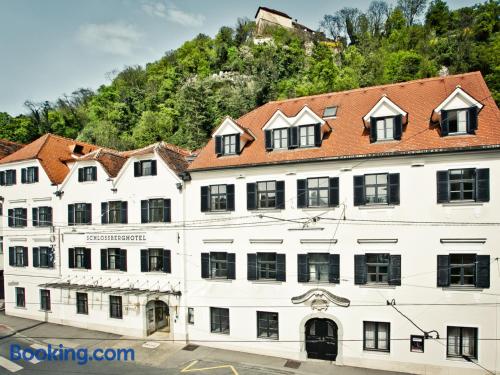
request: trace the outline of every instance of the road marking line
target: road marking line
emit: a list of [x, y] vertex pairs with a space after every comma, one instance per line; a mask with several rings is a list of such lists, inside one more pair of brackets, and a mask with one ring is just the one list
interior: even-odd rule
[[[39, 360], [34, 356], [33, 357], [31, 360], [28, 361], [33, 364], [37, 364], [41, 361]], [[25, 351], [21, 350], [19, 351], [21, 355], [22, 356], [23, 356], [23, 352]]]
[[23, 369], [23, 367], [1, 356], [0, 357], [0, 366], [6, 369], [11, 372], [15, 372], [19, 371]]
[[181, 373], [190, 372], [194, 372], [198, 371], [199, 372], [216, 369], [226, 368], [231, 369], [234, 375], [239, 375], [234, 366], [230, 365], [224, 365], [209, 367], [193, 369], [190, 367], [193, 367], [197, 362], [198, 364], [198, 360], [195, 360], [190, 364], [186, 367], [181, 370]]

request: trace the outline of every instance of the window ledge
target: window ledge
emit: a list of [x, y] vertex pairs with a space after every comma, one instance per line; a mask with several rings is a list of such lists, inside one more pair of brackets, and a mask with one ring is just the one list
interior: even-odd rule
[[363, 353], [369, 354], [380, 355], [388, 356], [390, 355], [390, 351], [386, 350], [380, 350], [372, 349], [374, 350], [367, 349], [363, 349]]
[[251, 280], [252, 284], [259, 284], [266, 285], [264, 284], [277, 285], [277, 284], [281, 285], [285, 282], [282, 281], [272, 280]]
[[202, 212], [203, 214], [208, 215], [230, 215], [235, 211], [205, 211], [207, 212]]
[[211, 282], [228, 283], [232, 283], [233, 279], [221, 278], [206, 278], [202, 280], [206, 280], [207, 282]]
[[45, 310], [39, 309], [38, 312], [47, 313], [52, 313], [52, 310]]
[[473, 291], [476, 292], [482, 292], [483, 290], [483, 288], [478, 288], [471, 286], [451, 286], [449, 287], [442, 287], [442, 290], [445, 291], [450, 291], [469, 292]]
[[230, 334], [230, 332], [225, 333], [221, 332], [216, 332], [210, 331], [210, 334], [225, 336], [229, 336]]
[[314, 284], [324, 285], [333, 286], [337, 285], [337, 283], [332, 283], [328, 281], [309, 281], [305, 282], [297, 282], [301, 285], [305, 285], [303, 286]]
[[366, 205], [361, 205], [356, 207], [361, 210], [380, 209], [393, 209], [397, 207], [395, 205], [381, 204], [368, 204]]
[[14, 306], [15, 309], [23, 310], [27, 310], [27, 308], [26, 307]]
[[275, 342], [279, 341], [279, 338], [274, 338], [262, 337], [258, 337], [257, 335], [257, 340], [265, 342]]
[[[143, 274], [154, 275], [165, 275], [169, 274], [169, 273], [161, 271], [148, 271], [144, 272], [140, 272]], [[124, 273], [127, 271], [120, 271], [118, 272]]]
[[[448, 357], [447, 355], [446, 360], [460, 362], [469, 363], [468, 361], [461, 357]], [[477, 358], [476, 358], [472, 358], [470, 359], [477, 360]], [[473, 362], [472, 364], [474, 364]]]
[[80, 272], [88, 272], [92, 270], [81, 268], [69, 268], [71, 271], [72, 273], [73, 271]]
[[451, 207], [470, 206], [483, 206], [484, 204], [484, 202], [469, 201], [457, 201], [455, 202], [450, 202], [442, 203], [442, 206], [445, 207]]
[[109, 269], [105, 270], [100, 270], [106, 273], [113, 274], [113, 273], [116, 274], [124, 274], [128, 271], [124, 271], [115, 269]]
[[271, 208], [262, 208], [258, 209], [250, 210], [251, 213], [258, 214], [264, 212], [280, 212], [284, 210], [285, 209]]
[[326, 206], [322, 207], [309, 207], [299, 208], [302, 209], [304, 211], [317, 211], [334, 210], [339, 207], [337, 206]]
[[382, 284], [366, 284], [362, 285], [359, 285], [360, 288], [377, 289], [395, 289], [399, 286], [394, 285]]

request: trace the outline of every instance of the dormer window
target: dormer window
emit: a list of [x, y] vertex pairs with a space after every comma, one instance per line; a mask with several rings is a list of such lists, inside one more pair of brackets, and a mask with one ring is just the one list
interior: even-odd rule
[[282, 129], [277, 129], [273, 130], [273, 148], [276, 149], [284, 149], [288, 148], [288, 128], [280, 128]]
[[136, 177], [149, 176], [155, 176], [157, 173], [157, 167], [156, 160], [144, 160], [140, 161], [134, 162], [134, 176]]
[[378, 141], [397, 140], [401, 140], [403, 129], [403, 119], [407, 120], [408, 114], [401, 108], [384, 95], [363, 118], [364, 123], [367, 128], [369, 125], [370, 142], [373, 143]]
[[477, 129], [477, 107], [473, 107], [469, 108], [452, 110], [441, 110], [441, 131], [442, 135], [474, 134]]
[[394, 126], [395, 118], [393, 117], [386, 117], [384, 118], [379, 118], [375, 119], [377, 140], [393, 140], [394, 138]]
[[236, 142], [237, 144], [236, 138], [240, 135], [227, 135], [223, 136], [223, 154], [225, 155], [229, 155], [236, 154]]
[[304, 126], [300, 126], [299, 129], [299, 147], [311, 147], [315, 145], [315, 126], [313, 125], [308, 125]]

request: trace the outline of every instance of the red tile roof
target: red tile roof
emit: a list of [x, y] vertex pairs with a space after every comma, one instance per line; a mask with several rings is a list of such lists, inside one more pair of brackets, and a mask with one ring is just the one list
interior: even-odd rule
[[100, 148], [88, 154], [74, 160], [75, 161], [94, 160], [99, 162], [106, 171], [110, 177], [116, 177], [122, 167], [126, 163], [127, 158], [117, 151], [109, 149]]
[[[313, 160], [372, 157], [387, 155], [428, 152], [439, 152], [487, 147], [500, 147], [500, 112], [479, 71], [458, 75], [417, 80], [408, 82], [352, 90], [270, 102], [242, 116], [236, 121], [243, 127], [249, 129], [256, 139], [245, 145], [240, 155], [216, 157], [214, 146], [214, 139], [210, 140], [189, 167], [189, 171], [293, 162]], [[266, 151], [264, 134], [262, 128], [278, 109], [288, 116], [294, 116], [306, 105], [321, 118], [325, 107], [338, 106], [337, 116], [333, 119], [325, 119], [332, 130], [319, 148], [298, 149], [281, 151]], [[475, 135], [440, 137], [439, 124], [431, 122], [432, 111], [454, 91], [457, 85], [484, 105], [478, 116], [478, 129]], [[401, 141], [370, 143], [368, 131], [365, 127], [362, 119], [379, 100], [384, 94], [408, 113], [408, 122], [404, 129]]]
[[24, 145], [9, 141], [8, 140], [0, 139], [0, 159], [1, 159], [15, 152], [23, 147]]
[[0, 164], [4, 164], [33, 159], [38, 159], [52, 183], [59, 184], [63, 181], [69, 170], [65, 161], [71, 159], [73, 154], [73, 147], [77, 145], [82, 147], [81, 154], [86, 154], [98, 148], [97, 146], [51, 134], [46, 134], [15, 152], [8, 156], [0, 160]]

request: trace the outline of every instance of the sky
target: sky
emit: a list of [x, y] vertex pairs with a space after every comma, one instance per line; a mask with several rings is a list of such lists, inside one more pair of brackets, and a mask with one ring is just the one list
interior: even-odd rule
[[[283, 11], [301, 23], [315, 29], [325, 14], [331, 14], [345, 6], [354, 7], [366, 10], [371, 0], [185, 0], [0, 0], [0, 112], [7, 112], [12, 115], [27, 112], [23, 105], [25, 100], [40, 101], [47, 100], [52, 101], [79, 88], [97, 89], [100, 85], [109, 83], [114, 72], [130, 65], [142, 65], [160, 59], [165, 52], [176, 48], [200, 33], [214, 36], [221, 26], [234, 26], [238, 17], [253, 18], [258, 7], [265, 6]], [[450, 8], [472, 5], [479, 0], [448, 0]]]

